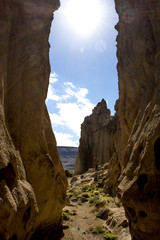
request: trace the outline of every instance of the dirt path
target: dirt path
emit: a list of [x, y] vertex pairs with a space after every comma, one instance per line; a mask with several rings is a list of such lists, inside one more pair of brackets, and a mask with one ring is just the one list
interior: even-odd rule
[[65, 207], [64, 211], [65, 210], [67, 210], [70, 212], [69, 221], [64, 221], [64, 225], [63, 223], [65, 229], [63, 230], [64, 234], [64, 238], [63, 236], [62, 240], [88, 240], [90, 239], [93, 240], [97, 240], [104, 239], [103, 235], [99, 234], [97, 235], [92, 234], [92, 230], [96, 228], [97, 227], [102, 227], [102, 226], [105, 221], [101, 219], [96, 218], [96, 214], [98, 214], [94, 212], [93, 208], [89, 206], [88, 202], [86, 202], [81, 205], [80, 205], [76, 203], [74, 205]]
[[86, 174], [74, 176], [72, 179], [69, 179], [69, 185], [67, 193], [68, 199], [68, 205], [63, 210], [63, 232], [64, 236], [60, 236], [62, 240], [102, 240], [106, 239], [119, 240], [131, 240], [129, 233], [128, 224], [123, 207], [121, 205], [118, 200], [116, 202], [113, 197], [108, 194], [104, 193], [103, 188], [103, 179], [106, 174], [105, 170], [99, 170], [99, 173], [96, 172], [96, 180], [95, 177], [95, 169], [90, 169]]

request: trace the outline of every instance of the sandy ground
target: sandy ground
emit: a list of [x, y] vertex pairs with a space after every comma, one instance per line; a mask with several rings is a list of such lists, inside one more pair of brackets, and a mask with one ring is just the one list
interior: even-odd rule
[[69, 206], [65, 207], [65, 211], [67, 209], [72, 214], [76, 214], [70, 216], [70, 220], [63, 223], [64, 228], [67, 228], [63, 230], [64, 234], [64, 237], [60, 238], [63, 240], [89, 240], [87, 239], [95, 240], [104, 239], [103, 235], [100, 234], [96, 235], [92, 234], [92, 230], [99, 226], [101, 226], [101, 228], [105, 221], [101, 219], [96, 218], [96, 214], [99, 212], [94, 212], [93, 208], [89, 206], [88, 202], [86, 202], [81, 205], [80, 205], [76, 203], [71, 206]]

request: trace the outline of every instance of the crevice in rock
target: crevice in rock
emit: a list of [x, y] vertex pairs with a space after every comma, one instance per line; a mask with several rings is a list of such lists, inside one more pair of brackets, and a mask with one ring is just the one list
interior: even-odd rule
[[31, 207], [28, 207], [24, 213], [23, 218], [23, 222], [26, 224], [30, 218], [31, 214]]
[[40, 228], [37, 229], [33, 235], [32, 235], [30, 240], [38, 240], [36, 239], [40, 240], [49, 239], [47, 240], [51, 239], [50, 240], [54, 238], [54, 240], [60, 240], [64, 235], [63, 231], [63, 227], [61, 225], [57, 228], [56, 229], [55, 224], [51, 224], [51, 225]]
[[139, 240], [134, 236], [133, 236], [133, 240]]
[[136, 212], [134, 211], [135, 210], [130, 207], [127, 208], [127, 209], [129, 213], [132, 217], [133, 219], [136, 215]]
[[139, 156], [141, 154], [144, 148], [142, 144], [139, 146]]
[[156, 167], [159, 172], [160, 170], [160, 138], [159, 138], [155, 141], [154, 148], [155, 157]]
[[139, 213], [140, 217], [144, 218], [147, 217], [147, 213], [143, 211], [139, 211]]
[[146, 174], [142, 174], [138, 177], [137, 184], [138, 186], [140, 191], [144, 191], [143, 190], [145, 186], [148, 181], [148, 176]]
[[1, 232], [0, 234], [0, 239], [2, 240], [6, 240], [5, 234], [4, 236]]
[[18, 239], [15, 233], [10, 239], [11, 240], [18, 240]]
[[11, 163], [10, 162], [7, 166], [7, 167], [1, 169], [0, 172], [0, 180], [5, 180], [9, 188], [12, 189], [15, 183], [16, 174], [15, 173], [13, 167]]

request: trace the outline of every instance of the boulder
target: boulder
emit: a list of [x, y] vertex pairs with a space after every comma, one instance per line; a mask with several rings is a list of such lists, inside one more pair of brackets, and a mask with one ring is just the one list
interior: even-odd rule
[[96, 217], [101, 219], [106, 220], [108, 217], [109, 210], [105, 208], [103, 209], [98, 213]]

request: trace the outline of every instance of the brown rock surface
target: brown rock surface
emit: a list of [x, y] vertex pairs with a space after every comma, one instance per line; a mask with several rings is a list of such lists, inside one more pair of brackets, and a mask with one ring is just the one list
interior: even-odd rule
[[118, 160], [117, 155], [118, 154], [114, 153], [108, 163], [104, 165], [104, 169], [105, 167], [107, 170], [107, 174], [105, 175], [104, 182], [104, 192], [109, 194], [114, 197], [116, 196], [117, 192], [118, 180], [121, 172], [120, 165]]
[[92, 114], [90, 116], [86, 117], [84, 121], [81, 126], [81, 135], [80, 144], [76, 161], [75, 169], [75, 173], [78, 174], [82, 173], [86, 171], [90, 168], [92, 167], [96, 167], [96, 165], [105, 163], [106, 162], [110, 159], [115, 150], [113, 140], [113, 136], [116, 130], [117, 124], [116, 117], [114, 117], [110, 116], [110, 111], [111, 110], [107, 109], [106, 102], [103, 98], [102, 101], [99, 103], [97, 105], [93, 110]]
[[119, 15], [119, 22], [116, 27], [118, 31], [117, 46], [119, 85], [119, 97], [117, 114], [119, 119], [119, 124], [115, 139], [115, 144], [118, 157], [122, 171], [120, 179], [119, 192], [129, 220], [131, 236], [133, 240], [155, 240], [159, 239], [160, 233], [159, 223], [160, 223], [160, 136], [160, 29], [159, 25], [160, 21], [160, 5], [158, 0], [144, 0], [140, 1], [132, 0], [123, 1], [119, 0], [115, 0], [116, 5], [116, 9]]
[[59, 6], [59, 2], [55, 0], [38, 1], [24, 0], [6, 0], [0, 2], [0, 7], [1, 11], [0, 18], [0, 239], [26, 239], [38, 239], [46, 239], [52, 233], [61, 220], [61, 210], [64, 205], [65, 197], [65, 191], [67, 183], [63, 169], [60, 162], [56, 146], [56, 141], [53, 133], [51, 129], [51, 125], [45, 105], [45, 101], [49, 80], [50, 70], [48, 52], [49, 54], [49, 45], [48, 40], [53, 13]]

